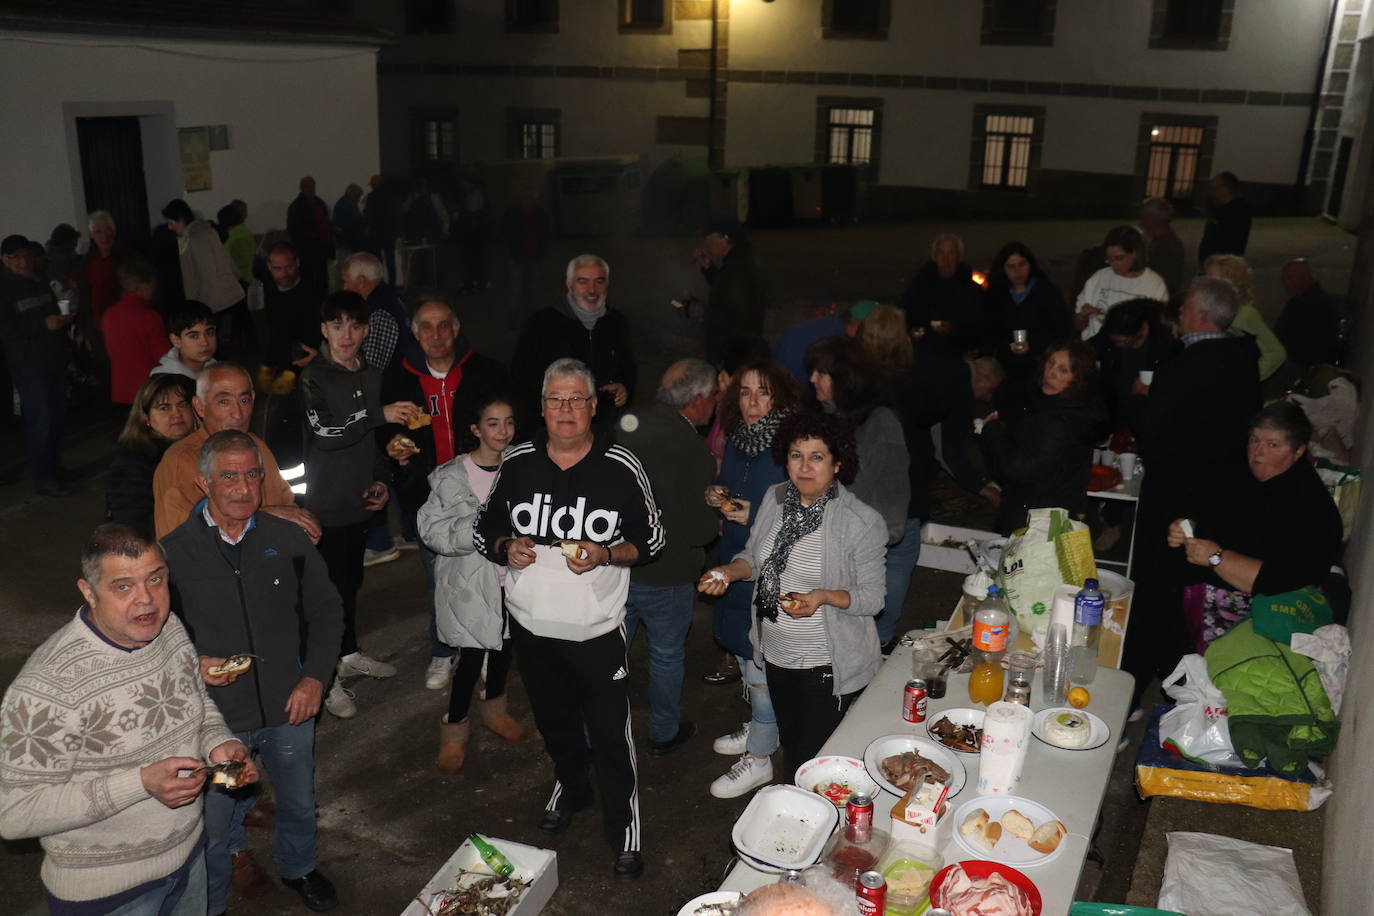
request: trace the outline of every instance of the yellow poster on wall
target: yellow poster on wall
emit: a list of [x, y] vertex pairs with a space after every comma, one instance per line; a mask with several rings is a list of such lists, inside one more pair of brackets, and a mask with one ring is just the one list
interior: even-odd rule
[[212, 188], [209, 133], [209, 127], [193, 127], [178, 129], [179, 148], [183, 187], [186, 192], [208, 190]]

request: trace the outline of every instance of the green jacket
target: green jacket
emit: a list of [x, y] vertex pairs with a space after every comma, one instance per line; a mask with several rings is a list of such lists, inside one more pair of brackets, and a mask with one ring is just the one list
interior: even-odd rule
[[1248, 767], [1255, 767], [1266, 757], [1271, 768], [1291, 775], [1304, 769], [1308, 757], [1329, 754], [1334, 748], [1340, 726], [1312, 661], [1255, 632], [1252, 621], [1247, 619], [1209, 645], [1205, 655], [1210, 678], [1226, 697], [1229, 710], [1229, 729], [1234, 748]]

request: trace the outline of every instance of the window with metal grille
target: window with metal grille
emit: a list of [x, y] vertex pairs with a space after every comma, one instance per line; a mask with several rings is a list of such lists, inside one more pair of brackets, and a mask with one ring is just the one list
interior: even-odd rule
[[559, 20], [559, 0], [507, 0], [507, 20], [513, 26], [545, 26], [556, 25]]
[[1162, 37], [1171, 40], [1190, 40], [1213, 41], [1220, 37], [1222, 18], [1222, 0], [1168, 0], [1165, 11]]
[[984, 5], [985, 28], [994, 33], [1017, 34], [1039, 34], [1044, 28], [1047, 13], [1045, 0], [990, 0]]
[[622, 0], [623, 6], [623, 12], [622, 25], [634, 27], [658, 27], [663, 25], [665, 21], [665, 0]]
[[421, 129], [424, 161], [432, 163], [449, 163], [457, 161], [456, 137], [456, 121], [447, 119], [427, 119], [422, 122]]
[[520, 124], [520, 159], [548, 159], [555, 158], [557, 154], [557, 124], [552, 122], [531, 122], [527, 121]]
[[866, 165], [872, 162], [875, 120], [874, 109], [852, 108], [830, 108], [828, 121], [829, 139], [829, 153], [827, 161], [832, 164]]
[[1146, 196], [1174, 199], [1192, 199], [1205, 131], [1200, 127], [1157, 124], [1151, 127], [1145, 191]]
[[1025, 188], [1028, 184], [1030, 171], [1032, 143], [1035, 127], [1035, 118], [1026, 116], [996, 115], [986, 115], [984, 125], [985, 130], [982, 186], [989, 188]]

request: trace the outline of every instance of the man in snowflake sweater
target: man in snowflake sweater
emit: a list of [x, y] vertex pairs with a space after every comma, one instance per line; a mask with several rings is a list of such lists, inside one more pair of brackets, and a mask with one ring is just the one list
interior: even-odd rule
[[52, 914], [125, 913], [204, 914], [206, 906], [205, 835], [201, 795], [206, 779], [202, 765], [235, 759], [247, 764], [239, 782], [256, 782], [257, 774], [244, 745], [234, 738], [203, 684], [198, 657], [181, 623], [171, 616], [166, 562], [161, 548], [126, 525], [110, 523], [97, 528], [83, 551], [78, 586], [86, 602], [71, 621], [51, 636], [31, 655], [0, 704], [0, 835], [8, 839], [39, 837], [45, 852], [41, 872]]

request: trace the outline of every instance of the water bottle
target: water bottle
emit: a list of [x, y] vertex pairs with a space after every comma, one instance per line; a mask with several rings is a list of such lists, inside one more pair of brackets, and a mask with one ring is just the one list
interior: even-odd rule
[[495, 874], [505, 877], [513, 873], [514, 867], [502, 853], [475, 833], [468, 836], [470, 840], [482, 859]]
[[1074, 622], [1070, 644], [1071, 680], [1077, 684], [1088, 684], [1093, 681], [1098, 665], [1100, 632], [1105, 600], [1096, 578], [1086, 578], [1082, 589], [1076, 595], [1074, 601]]

